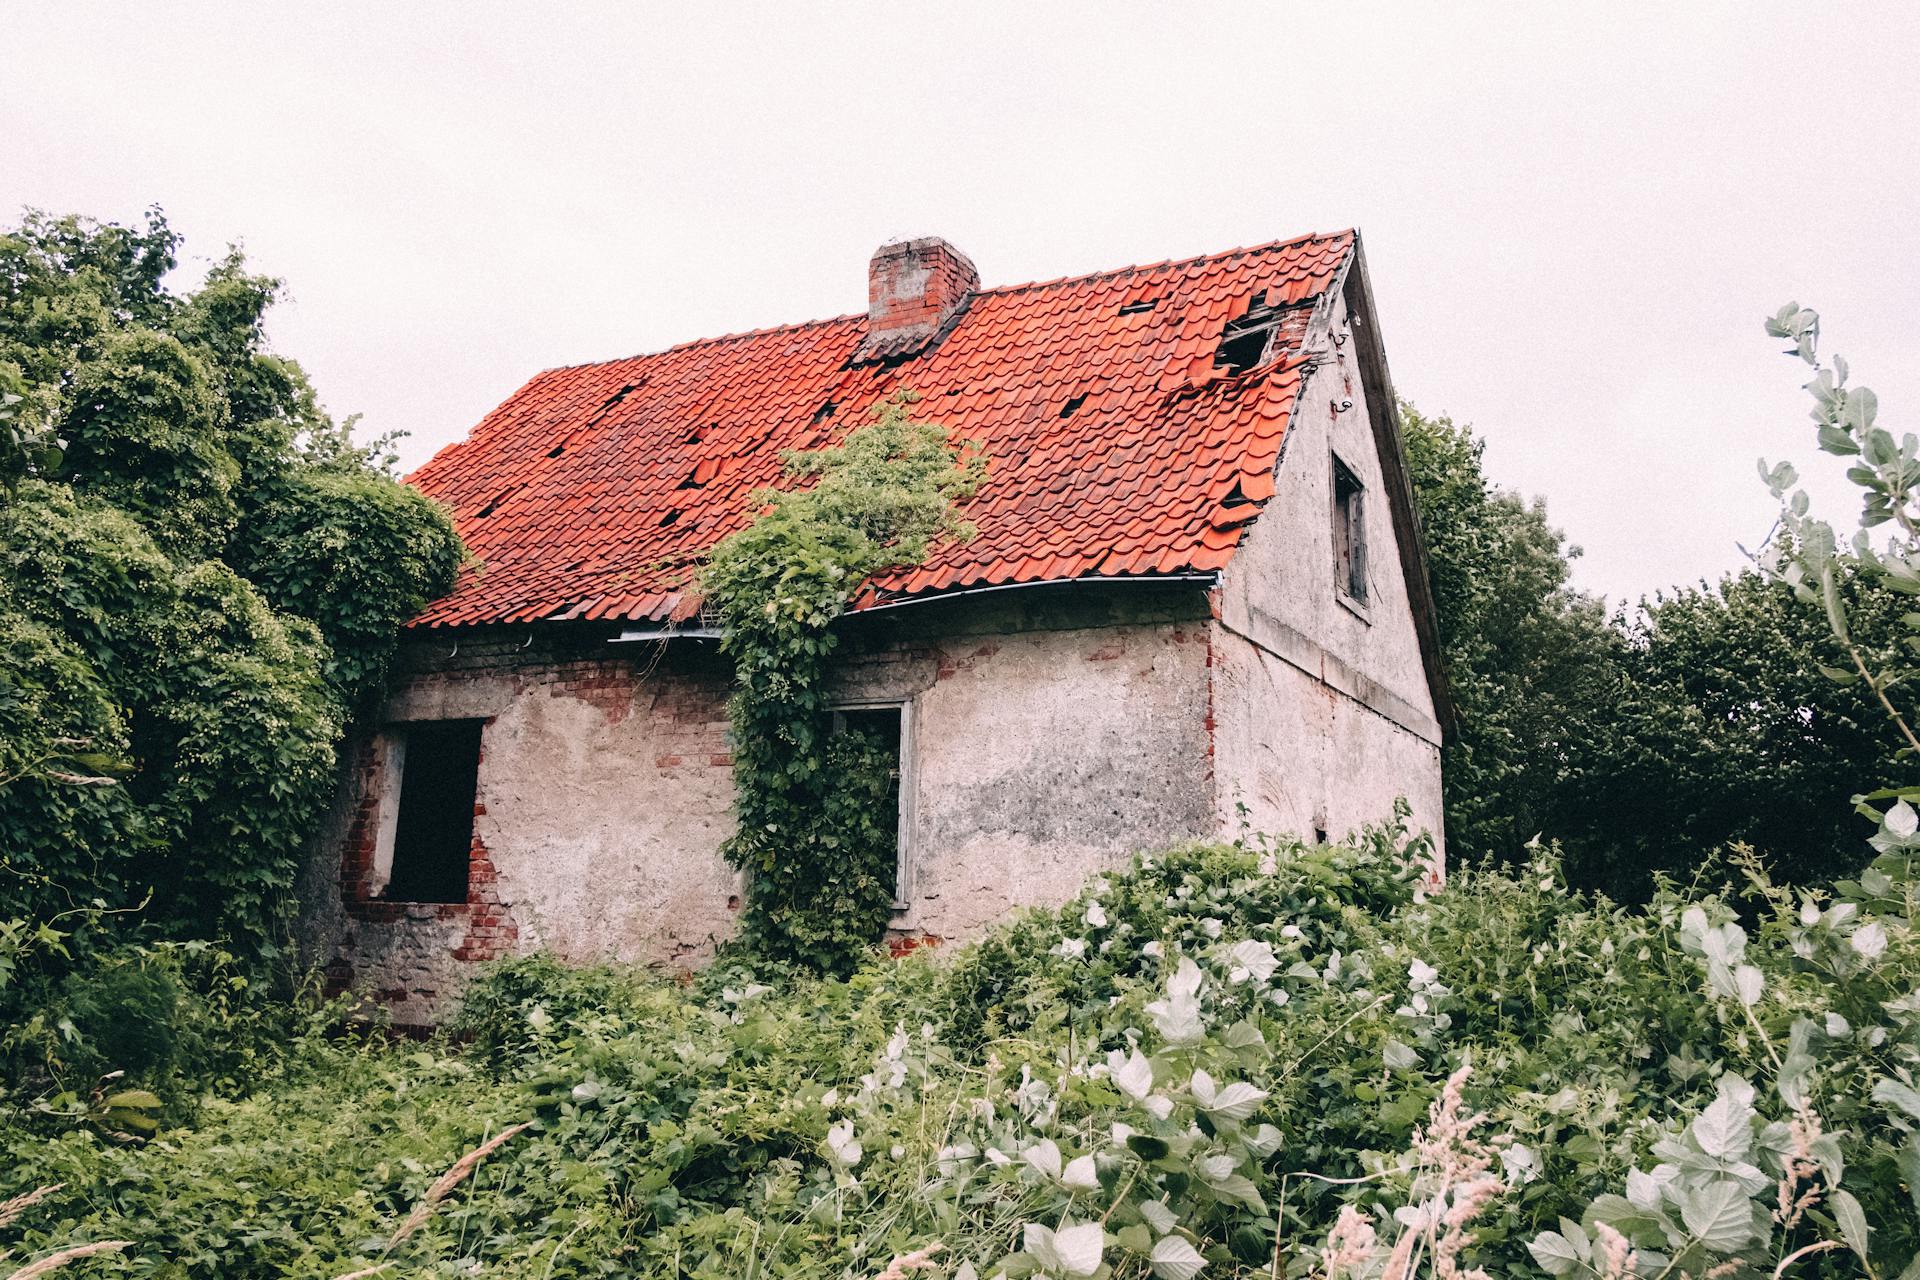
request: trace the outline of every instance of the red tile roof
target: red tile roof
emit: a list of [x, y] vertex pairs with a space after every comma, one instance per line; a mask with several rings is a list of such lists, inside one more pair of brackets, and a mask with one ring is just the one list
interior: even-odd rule
[[[481, 565], [413, 623], [432, 627], [574, 619], [661, 620], [691, 613], [690, 573], [707, 549], [755, 515], [752, 492], [781, 482], [781, 451], [823, 446], [901, 386], [922, 394], [915, 415], [984, 444], [990, 475], [965, 512], [980, 531], [970, 544], [940, 546], [929, 562], [875, 582], [882, 596], [1096, 576], [1167, 574], [1223, 568], [1273, 490], [1274, 467], [1302, 379], [1300, 348], [1312, 304], [1336, 285], [1355, 249], [1351, 231], [1069, 279], [980, 290], [943, 338], [910, 359], [864, 364], [856, 358], [869, 324], [863, 314], [688, 343], [656, 354], [542, 372], [409, 479], [446, 505]], [[1269, 305], [1286, 307], [1267, 362], [1238, 375], [1215, 363], [1224, 330], [1263, 291]]]

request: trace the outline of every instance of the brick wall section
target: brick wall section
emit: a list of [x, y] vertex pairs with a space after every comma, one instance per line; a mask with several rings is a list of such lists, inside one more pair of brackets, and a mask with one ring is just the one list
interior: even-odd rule
[[[581, 960], [598, 958], [528, 917], [526, 879], [541, 872], [594, 885], [594, 868], [575, 862], [564, 847], [540, 851], [543, 839], [521, 816], [528, 805], [516, 787], [542, 785], [528, 762], [584, 736], [606, 734], [611, 742], [645, 741], [642, 759], [618, 751], [615, 762], [639, 793], [664, 789], [730, 794], [731, 763], [724, 706], [729, 679], [708, 646], [609, 645], [605, 630], [573, 629], [546, 634], [480, 635], [410, 644], [403, 652], [385, 721], [478, 717], [484, 724], [466, 902], [414, 903], [385, 900], [372, 889], [387, 773], [383, 737], [375, 729], [357, 734], [346, 754], [341, 803], [316, 862], [332, 853], [337, 873], [303, 889], [303, 932], [332, 990], [358, 989], [376, 998], [403, 1024], [426, 1024], [438, 1018], [478, 963], [545, 946]], [[625, 958], [683, 968], [703, 957], [713, 939], [704, 934], [651, 951], [641, 946]], [[729, 919], [740, 907], [738, 888], [729, 874], [705, 896], [707, 917]], [[565, 720], [586, 718], [585, 731], [544, 732], [545, 706]], [[540, 763], [539, 772], [565, 772], [564, 763]], [[618, 809], [623, 797], [608, 795], [596, 803]], [[511, 853], [512, 872], [503, 870], [500, 851]], [[724, 813], [725, 800], [714, 800], [708, 814]], [[608, 897], [619, 897], [620, 885], [603, 885]]]
[[[468, 902], [453, 904], [387, 903], [369, 891], [387, 776], [379, 738], [355, 740], [329, 838], [303, 884], [303, 943], [335, 984], [376, 995], [402, 1024], [441, 1019], [481, 960], [544, 949], [569, 962], [619, 961], [679, 972], [704, 962], [735, 929], [745, 887], [718, 852], [732, 829], [732, 775], [725, 706], [732, 673], [711, 642], [609, 644], [610, 629], [577, 626], [422, 641], [408, 647], [385, 716], [390, 721], [472, 718], [484, 720]], [[1196, 588], [1007, 593], [849, 620], [837, 658], [839, 696], [854, 702], [912, 702], [910, 878], [889, 938], [897, 951], [970, 937], [1020, 904], [1064, 901], [1097, 868], [1209, 828], [1206, 608]]]

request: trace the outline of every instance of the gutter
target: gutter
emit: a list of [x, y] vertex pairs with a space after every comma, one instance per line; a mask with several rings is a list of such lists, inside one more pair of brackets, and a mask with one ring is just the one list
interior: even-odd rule
[[[903, 598], [856, 609], [845, 616], [858, 617], [882, 611], [946, 601], [968, 596], [1033, 588], [1096, 583], [1139, 585], [1191, 583], [1204, 583], [1210, 588], [1218, 587], [1221, 574], [1217, 571], [1150, 575], [1101, 575], [1001, 584]], [[718, 627], [696, 626], [687, 628], [655, 627], [628, 629], [610, 639], [609, 643], [630, 643], [679, 639], [720, 640], [724, 634]]]

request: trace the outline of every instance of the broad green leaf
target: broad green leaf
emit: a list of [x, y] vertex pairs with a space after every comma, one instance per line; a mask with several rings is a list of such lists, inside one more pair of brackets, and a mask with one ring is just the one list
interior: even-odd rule
[[1115, 1063], [1118, 1056], [1117, 1051], [1110, 1059], [1110, 1078], [1121, 1091], [1136, 1100], [1144, 1099], [1153, 1087], [1153, 1075], [1151, 1062], [1135, 1048], [1128, 1057]]
[[1868, 1246], [1870, 1231], [1863, 1211], [1856, 1198], [1846, 1189], [1835, 1189], [1832, 1193], [1830, 1203], [1835, 1219], [1844, 1240], [1862, 1260], [1869, 1260]]
[[159, 1097], [147, 1090], [133, 1089], [118, 1092], [104, 1099], [101, 1105], [107, 1109], [158, 1109], [164, 1105]]
[[1897, 1107], [1916, 1120], [1920, 1120], [1920, 1092], [1907, 1085], [1892, 1079], [1882, 1079], [1875, 1084], [1871, 1096], [1874, 1102]]
[[1709, 1249], [1723, 1253], [1730, 1253], [1745, 1247], [1753, 1238], [1754, 1205], [1740, 1185], [1731, 1181], [1719, 1181], [1682, 1192], [1680, 1198], [1681, 1217], [1689, 1232]]
[[1022, 1152], [1022, 1157], [1027, 1163], [1050, 1179], [1059, 1179], [1062, 1172], [1062, 1155], [1056, 1143], [1051, 1139], [1044, 1139]]
[[1145, 1200], [1137, 1206], [1143, 1220], [1156, 1232], [1163, 1235], [1174, 1230], [1178, 1221], [1177, 1217], [1163, 1200]]
[[1839, 597], [1837, 579], [1833, 566], [1829, 563], [1821, 567], [1821, 579], [1822, 599], [1832, 631], [1841, 641], [1846, 642], [1850, 637], [1846, 616]]
[[1550, 1275], [1559, 1276], [1569, 1275], [1582, 1260], [1570, 1242], [1558, 1232], [1545, 1231], [1528, 1244], [1528, 1249], [1537, 1264]]
[[1151, 1270], [1162, 1280], [1192, 1280], [1206, 1265], [1206, 1261], [1188, 1240], [1176, 1235], [1166, 1235], [1155, 1244], [1150, 1259]]

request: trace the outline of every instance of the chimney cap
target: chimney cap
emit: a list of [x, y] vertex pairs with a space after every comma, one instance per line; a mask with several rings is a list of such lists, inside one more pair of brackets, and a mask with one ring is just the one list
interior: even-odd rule
[[868, 331], [855, 358], [860, 361], [901, 358], [919, 353], [945, 331], [964, 310], [979, 287], [979, 273], [970, 259], [942, 237], [888, 240], [877, 249], [870, 262]]

